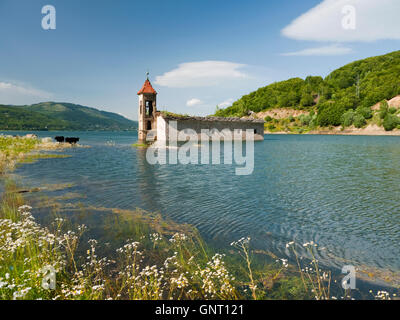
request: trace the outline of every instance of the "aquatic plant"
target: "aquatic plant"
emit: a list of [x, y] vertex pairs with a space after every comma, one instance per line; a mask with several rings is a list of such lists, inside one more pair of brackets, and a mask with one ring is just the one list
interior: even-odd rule
[[285, 248], [291, 249], [295, 257], [301, 279], [303, 284], [306, 291], [311, 291], [314, 296], [315, 300], [328, 300], [331, 298], [330, 293], [332, 276], [330, 271], [322, 271], [319, 265], [319, 261], [316, 257], [316, 252], [318, 245], [312, 241], [301, 244], [306, 249], [310, 256], [311, 260], [308, 266], [302, 266], [300, 262], [299, 255], [296, 249], [296, 247], [300, 245], [292, 241], [287, 244]]
[[[0, 223], [0, 299], [7, 299], [173, 299], [233, 299], [237, 298], [230, 274], [224, 265], [222, 255], [216, 254], [207, 262], [195, 249], [195, 240], [183, 234], [175, 234], [169, 239], [165, 239], [159, 235], [151, 234], [149, 238], [154, 243], [164, 242], [163, 251], [166, 246], [174, 252], [166, 251], [169, 255], [161, 266], [147, 264], [152, 259], [145, 256], [146, 251], [140, 242], [129, 242], [117, 250], [117, 260], [112, 260], [105, 257], [99, 258], [96, 251], [97, 241], [90, 238], [85, 261], [79, 263], [80, 258], [76, 255], [85, 226], [79, 226], [77, 231], [61, 231], [65, 220], [58, 217], [53, 224], [54, 232], [42, 227], [36, 222], [31, 213], [31, 207], [22, 205], [14, 213], [11, 207], [3, 206]], [[57, 288], [53, 291], [44, 289], [42, 283], [44, 275], [42, 270], [51, 267], [57, 272]]]

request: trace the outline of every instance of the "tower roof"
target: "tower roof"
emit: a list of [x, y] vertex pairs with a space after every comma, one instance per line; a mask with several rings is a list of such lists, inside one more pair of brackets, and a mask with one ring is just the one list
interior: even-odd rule
[[149, 80], [150, 79], [146, 79], [146, 80], [143, 85], [141, 89], [138, 93], [138, 95], [145, 93], [152, 94], [157, 94], [157, 93], [152, 86]]

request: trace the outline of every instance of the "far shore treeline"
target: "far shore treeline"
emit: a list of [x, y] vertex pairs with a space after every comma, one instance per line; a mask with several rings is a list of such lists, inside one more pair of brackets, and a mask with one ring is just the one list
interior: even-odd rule
[[44, 102], [38, 104], [18, 106], [6, 105], [0, 105], [0, 130], [49, 130], [72, 131], [76, 130], [83, 131], [112, 131], [137, 130], [137, 122], [125, 118], [121, 115], [79, 105], [68, 103]]
[[[292, 108], [311, 112], [310, 120], [314, 121], [313, 125], [323, 127], [354, 124], [357, 128], [367, 124], [366, 120], [372, 118], [371, 108], [378, 103], [400, 95], [400, 50], [385, 55], [369, 58], [351, 63], [334, 71], [324, 79], [319, 76], [310, 76], [305, 79], [295, 78], [285, 81], [274, 83], [244, 96], [235, 102], [230, 107], [223, 109], [217, 108], [215, 115], [227, 117], [236, 116], [240, 117], [246, 116], [251, 112], [259, 112], [277, 108]], [[383, 124], [386, 130], [390, 130], [400, 125], [400, 118], [394, 116], [395, 110], [381, 113]], [[349, 123], [349, 117], [354, 120]], [[384, 110], [387, 105], [383, 105]], [[271, 119], [266, 119], [267, 123]]]

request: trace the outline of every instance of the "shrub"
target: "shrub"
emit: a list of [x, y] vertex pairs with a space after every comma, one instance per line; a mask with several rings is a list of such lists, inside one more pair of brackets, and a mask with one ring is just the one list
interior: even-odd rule
[[302, 125], [307, 125], [307, 127], [310, 123], [311, 119], [312, 119], [310, 115], [301, 115], [300, 114], [299, 119]]
[[312, 128], [313, 128], [317, 127], [318, 123], [317, 125], [317, 117], [315, 114], [311, 119], [310, 124], [309, 122], [309, 127]]
[[343, 114], [342, 119], [342, 124], [344, 127], [348, 127], [352, 125], [354, 121], [354, 118], [356, 114], [354, 111], [350, 110]]
[[385, 100], [380, 103], [380, 105], [379, 114], [381, 119], [385, 119], [386, 115], [388, 114], [388, 110], [389, 108], [388, 104], [386, 100]]
[[323, 127], [326, 126], [331, 126], [329, 125], [337, 126], [341, 124], [341, 118], [345, 110], [342, 105], [338, 104], [328, 103], [324, 103], [326, 104], [321, 105], [319, 109], [317, 120], [318, 124]]
[[351, 95], [343, 97], [335, 103], [346, 110], [355, 109], [358, 104], [358, 102], [357, 97]]
[[354, 118], [353, 122], [355, 127], [358, 128], [359, 128], [363, 127], [366, 123], [366, 119], [360, 114], [356, 114], [354, 117]]
[[395, 114], [397, 110], [395, 107], [390, 107], [388, 111], [389, 111], [390, 114]]
[[357, 109], [357, 113], [358, 113], [364, 117], [366, 119], [371, 119], [373, 115], [373, 113], [370, 107], [362, 107]]
[[273, 118], [269, 116], [267, 116], [263, 119], [267, 122], [269, 122], [273, 120]]
[[302, 96], [301, 100], [300, 101], [300, 105], [304, 107], [311, 106], [314, 104], [314, 100], [311, 94], [309, 93], [304, 93]]
[[387, 114], [384, 119], [383, 124], [384, 129], [387, 131], [391, 131], [397, 127], [400, 123], [400, 119], [396, 116], [391, 114]]

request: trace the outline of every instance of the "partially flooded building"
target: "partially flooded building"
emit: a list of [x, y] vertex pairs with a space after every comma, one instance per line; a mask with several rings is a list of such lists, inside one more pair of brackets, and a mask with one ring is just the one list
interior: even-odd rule
[[264, 121], [256, 119], [240, 118], [206, 117], [188, 116], [177, 115], [166, 112], [159, 112], [157, 109], [157, 93], [152, 86], [148, 77], [138, 93], [139, 99], [139, 110], [138, 114], [139, 132], [139, 140], [151, 142], [175, 139], [179, 141], [185, 141], [195, 134], [199, 140], [204, 139], [207, 135], [211, 138], [217, 137], [222, 137], [226, 140], [244, 140], [248, 137], [250, 132], [254, 135], [254, 140], [264, 140]]

